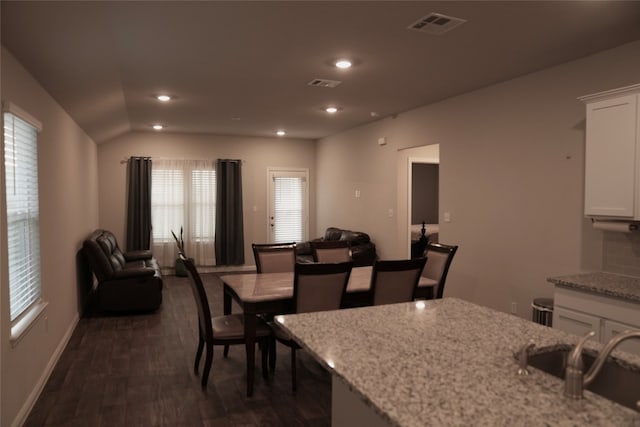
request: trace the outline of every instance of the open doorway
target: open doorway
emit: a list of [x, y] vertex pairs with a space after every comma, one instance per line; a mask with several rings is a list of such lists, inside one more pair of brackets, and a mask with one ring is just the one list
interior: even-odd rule
[[439, 171], [440, 167], [439, 146], [436, 144], [428, 146], [416, 148], [417, 152], [410, 154], [416, 154], [421, 157], [408, 156], [407, 175], [407, 185], [408, 189], [407, 196], [407, 222], [408, 226], [407, 235], [407, 255], [412, 256], [412, 245], [416, 249], [416, 245], [422, 237], [423, 232], [428, 242], [437, 243], [439, 239]]

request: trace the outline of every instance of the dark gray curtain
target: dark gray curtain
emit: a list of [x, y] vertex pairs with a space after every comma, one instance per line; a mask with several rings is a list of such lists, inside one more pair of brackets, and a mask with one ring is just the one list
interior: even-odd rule
[[216, 167], [216, 178], [217, 186], [216, 199], [215, 252], [217, 265], [239, 265], [244, 264], [243, 208], [242, 197], [241, 160], [218, 159]]
[[128, 194], [127, 217], [127, 251], [150, 249], [151, 225], [151, 180], [152, 162], [150, 158], [146, 157], [131, 157], [128, 161]]

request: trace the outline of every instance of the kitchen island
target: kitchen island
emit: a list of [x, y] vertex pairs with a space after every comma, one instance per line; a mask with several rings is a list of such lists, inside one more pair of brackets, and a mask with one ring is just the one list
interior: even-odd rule
[[[332, 426], [363, 424], [357, 420], [366, 420], [367, 425], [384, 425], [414, 427], [429, 425], [640, 425], [640, 413], [617, 404], [587, 391], [583, 400], [574, 400], [563, 397], [563, 381], [531, 367], [529, 376], [518, 376], [514, 352], [531, 340], [540, 348], [578, 342], [578, 337], [513, 316], [453, 298], [324, 312], [278, 316], [277, 321], [317, 360], [332, 373]], [[613, 355], [640, 367], [640, 357], [614, 350]], [[602, 345], [588, 342], [587, 348], [599, 349]]]

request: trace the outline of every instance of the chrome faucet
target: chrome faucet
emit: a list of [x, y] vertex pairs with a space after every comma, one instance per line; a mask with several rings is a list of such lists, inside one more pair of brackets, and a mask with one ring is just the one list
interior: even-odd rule
[[524, 376], [529, 375], [529, 370], [527, 369], [529, 352], [536, 346], [533, 340], [530, 340], [527, 344], [523, 345], [517, 353], [517, 359], [519, 363], [519, 367], [517, 371], [517, 375]]
[[600, 371], [605, 361], [612, 351], [622, 342], [628, 339], [635, 338], [640, 338], [640, 330], [631, 331], [627, 330], [611, 338], [607, 344], [602, 349], [591, 367], [587, 373], [583, 375], [583, 370], [582, 351], [585, 344], [588, 339], [595, 335], [595, 332], [591, 331], [581, 338], [568, 356], [565, 374], [565, 384], [564, 395], [571, 398], [578, 399], [583, 398], [583, 388], [591, 383]]

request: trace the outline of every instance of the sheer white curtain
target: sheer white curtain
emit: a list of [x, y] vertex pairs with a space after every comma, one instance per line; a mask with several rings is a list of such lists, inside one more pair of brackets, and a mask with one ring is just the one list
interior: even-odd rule
[[216, 195], [215, 162], [202, 160], [175, 160], [153, 159], [152, 170], [152, 248], [154, 255], [162, 267], [173, 267], [178, 254], [175, 241], [171, 233], [173, 231], [179, 238], [181, 226], [184, 232], [185, 255], [195, 260], [196, 265], [205, 266], [215, 265], [215, 201]]

